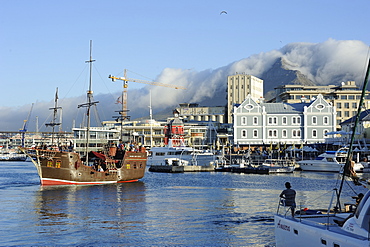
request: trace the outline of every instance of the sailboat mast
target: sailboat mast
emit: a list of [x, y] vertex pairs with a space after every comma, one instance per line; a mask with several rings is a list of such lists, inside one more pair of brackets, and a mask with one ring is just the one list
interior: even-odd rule
[[154, 147], [153, 146], [153, 125], [152, 127], [153, 122], [152, 109], [152, 100], [151, 89], [150, 92], [150, 107], [149, 105], [150, 113], [150, 148]]
[[347, 171], [349, 171], [353, 157], [353, 145], [357, 127], [363, 106], [363, 104], [368, 84], [370, 69], [370, 59], [369, 59], [366, 73], [363, 85], [362, 93], [358, 107], [358, 109], [353, 127], [352, 128], [352, 133], [351, 137], [350, 144], [346, 161], [343, 171], [342, 178], [338, 194], [337, 207], [340, 207], [340, 203], [339, 200], [342, 190], [344, 182], [344, 181]]

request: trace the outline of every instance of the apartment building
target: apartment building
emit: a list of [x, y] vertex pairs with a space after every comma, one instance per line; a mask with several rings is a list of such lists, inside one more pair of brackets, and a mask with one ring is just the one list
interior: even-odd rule
[[238, 73], [234, 75], [228, 76], [227, 87], [227, 112], [226, 116], [227, 120], [227, 123], [232, 123], [233, 119], [232, 115], [234, 106], [242, 103], [246, 99], [247, 95], [251, 95], [251, 99], [252, 98], [257, 101], [263, 97], [263, 80], [251, 75], [248, 75], [244, 73]]
[[195, 103], [181, 103], [177, 109], [179, 113], [179, 116], [183, 118], [186, 121], [212, 121], [216, 122], [223, 123], [225, 122], [224, 117], [225, 119], [225, 107], [223, 106], [213, 106], [209, 107], [205, 106], [199, 106], [199, 104]]
[[[356, 85], [355, 81], [346, 81], [348, 82], [343, 82], [338, 86], [333, 85], [319, 86], [290, 85], [285, 85], [275, 88], [276, 93], [276, 97], [275, 102], [297, 103], [304, 101], [310, 101], [316, 98], [319, 94], [323, 95], [324, 99], [332, 104], [336, 109], [336, 128], [340, 130], [340, 123], [356, 115], [358, 108], [358, 104], [361, 97], [362, 90]], [[370, 105], [370, 98], [367, 91], [367, 95], [364, 104], [365, 108], [368, 109]]]

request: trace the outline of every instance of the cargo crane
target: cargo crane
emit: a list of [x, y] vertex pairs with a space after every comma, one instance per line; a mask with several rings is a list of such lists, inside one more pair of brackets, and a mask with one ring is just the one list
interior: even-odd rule
[[25, 120], [24, 121], [22, 129], [20, 129], [21, 135], [21, 143], [22, 141], [21, 146], [24, 147], [25, 145], [25, 132], [27, 132], [28, 122], [33, 109], [34, 103], [32, 103], [31, 108], [28, 115], [27, 119]]
[[177, 89], [186, 89], [185, 87], [168, 84], [157, 82], [141, 80], [135, 79], [127, 78], [126, 73], [127, 75], [127, 71], [125, 68], [124, 73], [124, 77], [116, 77], [111, 75], [110, 74], [108, 78], [112, 79], [113, 83], [116, 80], [122, 80], [123, 82], [122, 104], [122, 111], [119, 111], [120, 116], [122, 121], [123, 120], [129, 120], [129, 116], [127, 116], [127, 111], [128, 113], [127, 106], [127, 94], [128, 82], [132, 82], [148, 84], [150, 85], [167, 87]]
[[[157, 82], [134, 79], [129, 78], [128, 79], [126, 75], [128, 70], [124, 69], [124, 77], [117, 77], [110, 75], [109, 74], [109, 78], [114, 82], [116, 80], [122, 80], [123, 82], [122, 100], [123, 101], [118, 103], [122, 103], [122, 110], [120, 111], [115, 111], [118, 112], [120, 116], [114, 116], [112, 117], [116, 118], [117, 123], [120, 119], [121, 123], [121, 139], [123, 134], [123, 129], [122, 125], [124, 120], [129, 120], [130, 118], [127, 114], [128, 111], [127, 106], [127, 94], [128, 82], [134, 82], [152, 85], [156, 86], [160, 86], [172, 88], [177, 89], [186, 89], [185, 87], [168, 84]], [[152, 145], [152, 129], [151, 130], [151, 147]], [[152, 110], [150, 105], [150, 115], [152, 115]], [[150, 126], [152, 127], [152, 123]]]

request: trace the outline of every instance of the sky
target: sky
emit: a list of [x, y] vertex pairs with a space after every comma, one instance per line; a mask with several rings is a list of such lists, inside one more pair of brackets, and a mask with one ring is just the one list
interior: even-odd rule
[[[14, 113], [16, 109], [31, 109], [31, 104], [52, 103], [57, 86], [59, 91], [59, 98], [68, 103], [68, 98], [85, 97], [88, 84], [88, 64], [84, 62], [89, 59], [89, 42], [93, 40], [92, 55], [95, 60], [93, 67], [93, 90], [95, 95], [111, 95], [112, 103], [122, 88], [121, 82], [111, 82], [107, 75], [123, 76], [123, 70], [128, 69], [128, 78], [162, 82], [177, 85], [197, 87], [193, 84], [181, 83], [181, 74], [166, 80], [163, 75], [168, 70], [196, 73], [198, 78], [243, 59], [281, 49], [292, 43], [300, 42], [317, 44], [331, 40], [358, 40], [368, 45], [370, 41], [367, 18], [370, 8], [370, 2], [366, 0], [343, 1], [321, 0], [306, 1], [266, 0], [257, 1], [237, 0], [229, 0], [145, 1], [106, 0], [102, 1], [68, 0], [60, 1], [38, 0], [0, 0], [0, 83], [2, 87], [0, 94], [0, 110]], [[132, 90], [144, 90], [145, 84], [129, 82], [129, 95]], [[153, 96], [153, 101], [162, 101], [160, 92]]]

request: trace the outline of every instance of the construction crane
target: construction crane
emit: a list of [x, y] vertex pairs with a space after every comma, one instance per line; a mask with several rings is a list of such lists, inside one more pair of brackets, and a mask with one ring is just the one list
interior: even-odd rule
[[22, 133], [22, 137], [21, 139], [22, 143], [21, 146], [24, 147], [25, 145], [25, 133], [27, 130], [28, 122], [33, 109], [34, 103], [32, 103], [31, 108], [28, 115], [26, 120], [24, 120], [23, 126], [21, 130], [20, 128], [21, 135]]
[[157, 82], [134, 79], [129, 78], [128, 79], [126, 75], [128, 70], [124, 69], [124, 77], [116, 77], [111, 75], [110, 74], [108, 78], [112, 79], [113, 83], [116, 80], [122, 80], [123, 82], [122, 104], [122, 111], [119, 111], [121, 119], [121, 120], [130, 119], [127, 115], [128, 110], [127, 109], [127, 94], [128, 82], [133, 82], [147, 84], [156, 86], [160, 86], [172, 88], [177, 89], [186, 89], [185, 87], [168, 84]]

